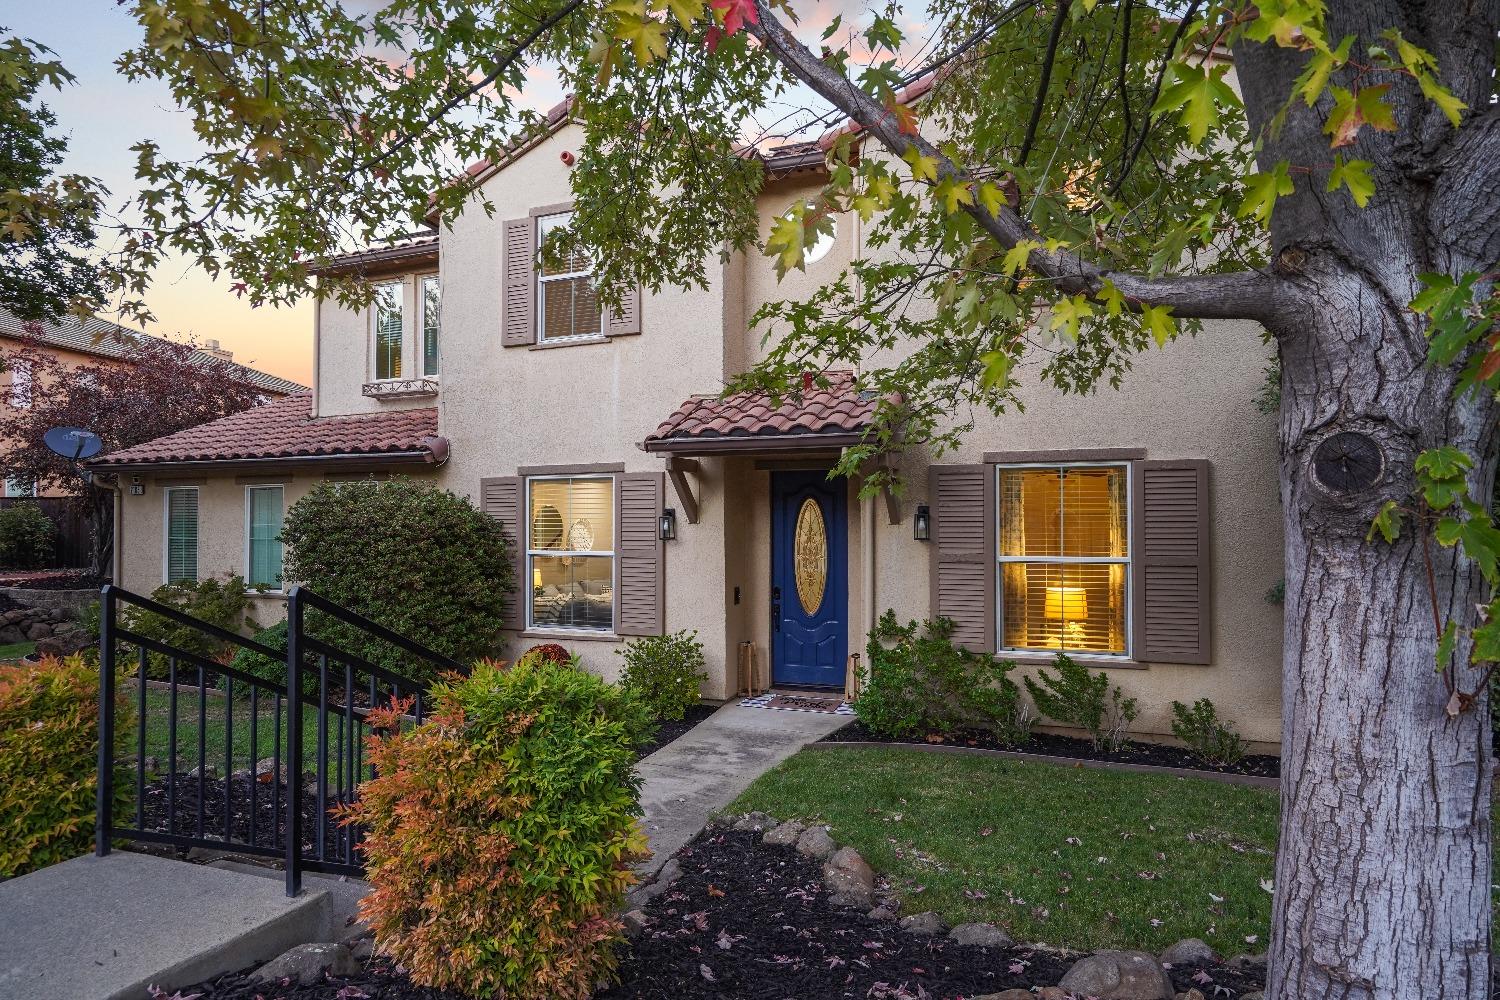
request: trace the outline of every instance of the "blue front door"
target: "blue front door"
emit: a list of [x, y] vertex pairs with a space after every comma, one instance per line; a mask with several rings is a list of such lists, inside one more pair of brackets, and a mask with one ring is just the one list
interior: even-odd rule
[[843, 687], [847, 652], [847, 528], [845, 483], [841, 478], [830, 481], [822, 471], [772, 472], [772, 678], [774, 683]]

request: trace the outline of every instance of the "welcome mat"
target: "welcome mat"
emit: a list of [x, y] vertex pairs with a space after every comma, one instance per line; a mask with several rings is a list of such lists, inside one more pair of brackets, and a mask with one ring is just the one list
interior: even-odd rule
[[854, 709], [837, 695], [822, 695], [771, 691], [759, 696], [743, 699], [740, 703], [741, 707], [760, 708], [785, 711], [808, 712], [841, 715], [854, 715]]

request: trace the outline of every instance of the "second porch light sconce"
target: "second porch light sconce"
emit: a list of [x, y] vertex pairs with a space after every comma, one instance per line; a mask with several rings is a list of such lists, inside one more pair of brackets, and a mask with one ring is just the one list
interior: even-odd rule
[[917, 505], [913, 520], [913, 536], [916, 541], [927, 542], [931, 540], [931, 519], [928, 505]]
[[676, 516], [674, 508], [664, 508], [661, 514], [659, 526], [659, 538], [663, 541], [675, 540], [676, 534]]

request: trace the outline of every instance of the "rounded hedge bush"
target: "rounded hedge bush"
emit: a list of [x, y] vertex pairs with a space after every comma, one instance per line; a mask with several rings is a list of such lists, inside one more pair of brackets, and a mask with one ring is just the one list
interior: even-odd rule
[[435, 711], [422, 726], [404, 728], [397, 711], [376, 712], [372, 721], [384, 734], [371, 742], [370, 760], [377, 776], [364, 784], [346, 819], [364, 825], [369, 891], [361, 905], [361, 917], [371, 925], [379, 948], [407, 969], [415, 983], [483, 997], [531, 998], [586, 997], [616, 966], [617, 912], [625, 890], [636, 880], [629, 865], [646, 854], [640, 824], [634, 749], [650, 721], [637, 699], [585, 671], [534, 659], [506, 670], [500, 662], [479, 661], [468, 678], [450, 675], [433, 687]]
[[[491, 653], [497, 644], [503, 609], [514, 587], [510, 549], [497, 521], [479, 511], [469, 499], [409, 478], [391, 480], [326, 483], [311, 491], [289, 509], [281, 532], [286, 554], [285, 578], [303, 583], [318, 594], [456, 660], [467, 662]], [[307, 626], [314, 634], [415, 681], [427, 683], [439, 672], [436, 667], [355, 629], [310, 614]]]

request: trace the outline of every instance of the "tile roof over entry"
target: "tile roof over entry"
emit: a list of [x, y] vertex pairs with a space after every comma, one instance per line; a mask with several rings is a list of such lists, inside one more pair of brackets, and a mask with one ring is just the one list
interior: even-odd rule
[[874, 393], [858, 391], [852, 372], [838, 371], [820, 374], [827, 386], [814, 385], [776, 401], [763, 392], [734, 393], [727, 396], [694, 396], [687, 400], [641, 443], [647, 452], [673, 452], [681, 454], [708, 454], [761, 449], [828, 448], [857, 443], [870, 425], [880, 401]]
[[438, 419], [435, 407], [358, 415], [314, 417], [309, 414], [311, 394], [301, 393], [103, 456], [87, 464], [99, 469], [144, 466], [289, 462], [332, 459], [360, 459], [428, 463], [440, 462], [447, 456], [448, 442], [437, 435]]

